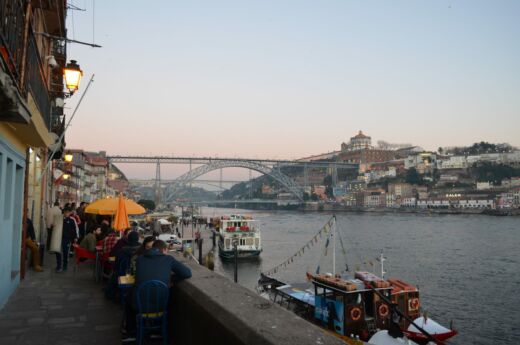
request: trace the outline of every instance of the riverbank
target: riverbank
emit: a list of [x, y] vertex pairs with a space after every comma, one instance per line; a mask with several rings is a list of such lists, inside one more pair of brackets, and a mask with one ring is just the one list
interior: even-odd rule
[[[505, 209], [503, 210], [496, 209], [456, 208], [413, 208], [409, 207], [391, 208], [382, 207], [378, 208], [354, 207], [336, 203], [318, 203], [318, 202], [299, 204], [283, 204], [268, 203], [264, 204], [258, 203], [249, 203], [241, 201], [240, 205], [240, 209], [259, 210], [286, 211], [317, 212], [331, 212], [360, 213], [395, 214], [399, 213], [410, 214], [438, 214], [461, 215], [477, 215], [500, 216], [520, 216], [520, 209]], [[230, 203], [228, 204], [220, 204], [210, 205], [211, 207], [224, 208], [236, 208], [236, 204]]]

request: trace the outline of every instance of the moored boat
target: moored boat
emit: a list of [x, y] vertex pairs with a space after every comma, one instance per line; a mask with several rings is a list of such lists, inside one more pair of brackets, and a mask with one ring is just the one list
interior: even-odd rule
[[259, 227], [256, 225], [256, 221], [251, 218], [253, 217], [238, 215], [232, 215], [230, 216], [221, 217], [218, 226], [218, 233], [219, 237], [218, 244], [220, 257], [225, 260], [232, 260], [235, 256], [235, 249], [237, 254], [238, 258], [251, 258], [258, 257], [262, 251], [261, 234]]
[[[381, 266], [381, 276], [365, 271], [350, 272], [347, 265], [346, 270], [339, 273], [335, 273], [335, 264], [333, 264], [333, 272], [324, 274], [319, 272], [319, 265], [316, 274], [306, 273], [307, 283], [285, 283], [270, 276], [302, 253], [301, 249], [297, 254], [284, 263], [262, 274], [258, 283], [258, 291], [265, 297], [289, 309], [300, 316], [316, 324], [351, 344], [353, 340], [369, 341], [369, 344], [414, 344], [414, 341], [422, 345], [430, 342], [439, 344], [457, 334], [455, 330], [446, 328], [422, 315], [418, 288], [397, 278], [385, 279], [384, 264], [385, 259], [382, 254], [379, 259]], [[329, 223], [314, 237], [313, 241], [325, 233], [326, 247], [331, 243], [335, 243], [335, 220], [333, 225]], [[335, 253], [333, 249], [333, 261], [335, 261]], [[344, 242], [338, 237], [342, 246]], [[396, 339], [393, 343], [389, 338]]]

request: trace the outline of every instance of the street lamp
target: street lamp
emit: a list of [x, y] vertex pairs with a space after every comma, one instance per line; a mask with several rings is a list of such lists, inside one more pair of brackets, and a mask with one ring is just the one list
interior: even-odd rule
[[76, 60], [71, 60], [65, 67], [63, 71], [65, 82], [66, 87], [69, 91], [69, 95], [73, 95], [74, 92], [78, 90], [83, 72], [78, 64]]
[[64, 158], [65, 162], [69, 162], [68, 163], [72, 162], [73, 158], [73, 154], [69, 153], [68, 153], [64, 155]]

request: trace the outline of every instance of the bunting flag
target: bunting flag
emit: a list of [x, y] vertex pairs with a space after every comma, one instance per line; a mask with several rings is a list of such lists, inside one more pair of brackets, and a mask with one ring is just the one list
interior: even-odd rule
[[[298, 256], [302, 256], [305, 252], [305, 248], [309, 249], [313, 246], [318, 243], [318, 238], [322, 238], [322, 234], [331, 234], [326, 236], [327, 242], [325, 248], [326, 252], [330, 241], [330, 237], [333, 233], [329, 231], [332, 227], [335, 218], [333, 216], [311, 239], [294, 254], [287, 259], [283, 262], [267, 271], [262, 273], [267, 276], [277, 273], [281, 268], [285, 268], [294, 262], [294, 258]], [[319, 272], [319, 265], [317, 269]]]

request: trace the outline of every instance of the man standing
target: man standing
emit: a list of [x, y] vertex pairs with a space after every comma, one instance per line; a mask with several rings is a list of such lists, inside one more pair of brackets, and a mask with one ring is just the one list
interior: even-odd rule
[[56, 253], [56, 259], [57, 263], [56, 272], [58, 273], [67, 270], [70, 248], [72, 244], [77, 240], [77, 227], [76, 223], [74, 219], [70, 217], [71, 213], [71, 209], [66, 207], [63, 211], [63, 227], [61, 245], [61, 253]]
[[26, 234], [26, 247], [31, 251], [33, 268], [37, 272], [42, 272], [43, 270], [40, 264], [40, 256], [39, 247], [35, 239], [36, 238], [35, 233], [34, 226], [31, 219], [27, 218], [26, 221], [27, 225]]
[[55, 222], [60, 221], [62, 221], [62, 211], [60, 207], [59, 206], [59, 201], [55, 201], [54, 206], [49, 208], [47, 211], [46, 217], [47, 235], [46, 243], [48, 251], [50, 247], [50, 243], [52, 235], [53, 227], [55, 226]]

